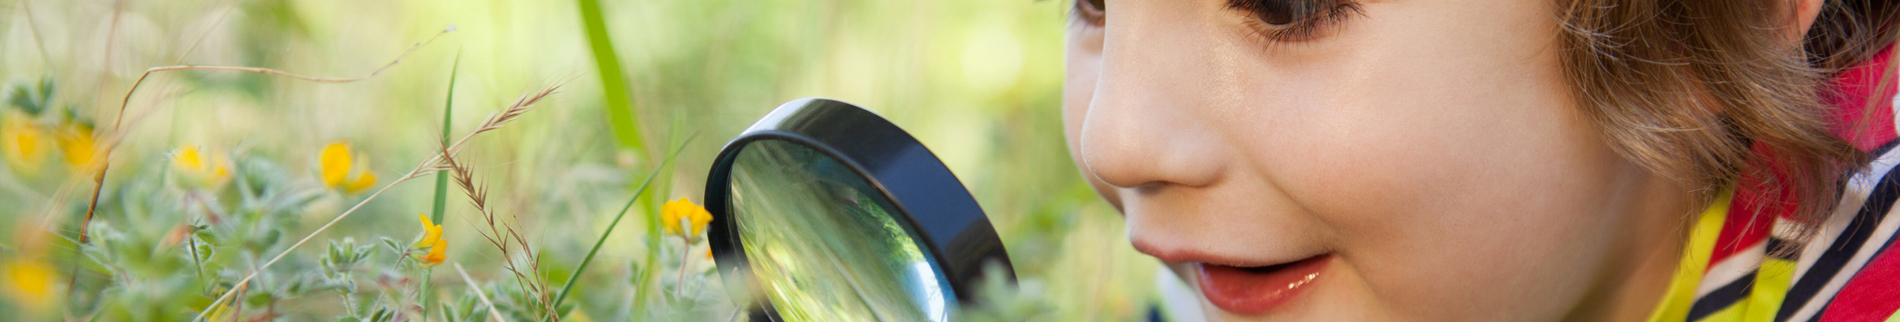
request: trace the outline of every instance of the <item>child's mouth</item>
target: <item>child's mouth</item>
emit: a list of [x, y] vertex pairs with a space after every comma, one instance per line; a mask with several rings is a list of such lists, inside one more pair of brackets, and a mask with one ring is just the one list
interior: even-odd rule
[[1264, 313], [1281, 306], [1307, 289], [1316, 281], [1331, 258], [1330, 254], [1324, 254], [1292, 262], [1268, 266], [1240, 267], [1206, 263], [1197, 263], [1200, 277], [1199, 282], [1203, 294], [1212, 304], [1228, 312], [1247, 315]]

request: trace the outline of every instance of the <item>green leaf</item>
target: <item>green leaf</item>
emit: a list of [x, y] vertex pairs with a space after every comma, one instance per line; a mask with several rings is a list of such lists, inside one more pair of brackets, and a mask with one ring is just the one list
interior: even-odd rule
[[396, 316], [396, 312], [386, 307], [379, 307], [376, 312], [372, 317], [372, 321], [379, 322], [384, 322], [391, 321]]
[[458, 318], [456, 314], [456, 308], [453, 303], [439, 303], [437, 306], [437, 310], [441, 313], [444, 321], [451, 322], [457, 322]]
[[393, 239], [386, 237], [381, 237], [382, 243], [387, 247], [394, 253], [400, 254], [405, 252], [406, 248], [399, 242]]
[[261, 292], [250, 296], [245, 301], [246, 305], [257, 306], [263, 306], [271, 302], [274, 298], [274, 294], [266, 292]]
[[260, 247], [267, 248], [278, 243], [282, 236], [281, 231], [276, 230], [272, 230], [267, 232], [258, 240], [258, 244]]
[[211, 245], [205, 244], [201, 244], [196, 247], [197, 257], [199, 257], [195, 260], [202, 261], [206, 261], [210, 259], [215, 251], [215, 249]]
[[40, 97], [36, 97], [36, 92], [30, 88], [32, 85], [23, 81], [15, 81], [10, 84], [6, 94], [8, 104], [30, 115], [38, 116], [44, 109], [44, 103]]

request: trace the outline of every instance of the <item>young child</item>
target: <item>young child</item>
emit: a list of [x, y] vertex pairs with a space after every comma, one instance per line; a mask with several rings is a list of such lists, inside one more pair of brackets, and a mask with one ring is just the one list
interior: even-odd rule
[[1123, 212], [1133, 247], [1164, 262], [1186, 291], [1166, 301], [1169, 314], [1238, 321], [1894, 321], [1900, 306], [1900, 251], [1889, 251], [1900, 217], [1893, 214], [1900, 186], [1892, 107], [1897, 83], [1890, 62], [1898, 4], [1881, 0], [1077, 0], [1068, 37], [1065, 125], [1072, 157], [1101, 195]]

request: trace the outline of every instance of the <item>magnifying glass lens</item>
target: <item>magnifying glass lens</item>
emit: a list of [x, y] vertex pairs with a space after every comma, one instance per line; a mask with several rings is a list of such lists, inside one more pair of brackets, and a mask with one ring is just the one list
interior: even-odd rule
[[927, 246], [919, 244], [917, 228], [895, 217], [900, 210], [876, 187], [856, 171], [824, 153], [796, 143], [767, 139], [747, 143], [732, 162], [729, 203], [736, 229], [758, 289], [776, 309], [779, 317], [787, 321], [946, 321], [948, 309], [958, 304], [956, 297]]

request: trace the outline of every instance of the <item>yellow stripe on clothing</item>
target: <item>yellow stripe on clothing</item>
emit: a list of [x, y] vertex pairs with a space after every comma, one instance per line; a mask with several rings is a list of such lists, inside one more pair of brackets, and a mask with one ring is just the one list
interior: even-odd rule
[[[1797, 269], [1797, 262], [1773, 258], [1768, 258], [1761, 265], [1757, 272], [1756, 278], [1749, 296], [1736, 306], [1747, 306], [1746, 313], [1739, 321], [1752, 322], [1772, 322], [1786, 296], [1787, 291], [1793, 281], [1793, 276]], [[1707, 319], [1704, 321], [1725, 321], [1723, 320]]]
[[[1692, 227], [1676, 272], [1666, 292], [1663, 300], [1647, 320], [1651, 322], [1667, 322], [1684, 321], [1687, 317], [1695, 299], [1695, 292], [1709, 263], [1710, 257], [1727, 215], [1733, 193], [1732, 189], [1721, 193], [1697, 219]], [[1715, 316], [1726, 315], [1718, 312]]]
[[[1698, 321], [1699, 322], [1707, 321], [1708, 322], [1720, 321], [1724, 322], [1733, 321], [1743, 321], [1747, 316], [1746, 314], [1753, 312], [1748, 310], [1745, 304], [1739, 302], [1735, 304], [1709, 315]], [[1772, 313], [1769, 317], [1772, 318]]]

